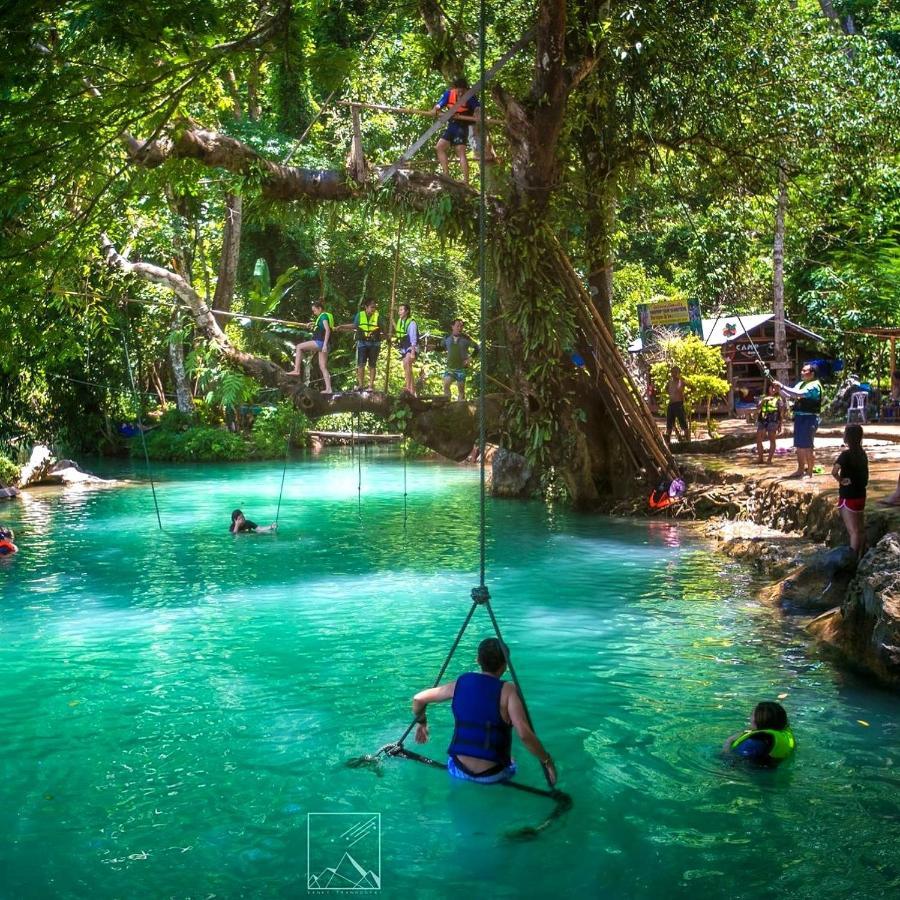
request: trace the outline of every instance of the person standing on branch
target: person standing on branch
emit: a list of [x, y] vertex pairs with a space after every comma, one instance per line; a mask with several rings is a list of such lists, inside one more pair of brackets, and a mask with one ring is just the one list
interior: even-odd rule
[[368, 365], [370, 390], [375, 390], [375, 381], [377, 360], [380, 352], [382, 336], [375, 299], [368, 299], [356, 315], [352, 324], [339, 326], [339, 330], [354, 330], [357, 342], [357, 389], [362, 390], [365, 386], [365, 370]]
[[[436, 152], [444, 177], [449, 177], [449, 164], [448, 151], [451, 146], [456, 148], [462, 174], [462, 179], [467, 185], [469, 181], [469, 167], [467, 153], [470, 123], [456, 117], [462, 115], [474, 117], [480, 105], [478, 98], [474, 95], [463, 103], [460, 102], [465, 93], [469, 90], [470, 86], [466, 78], [456, 78], [451, 87], [447, 89], [433, 109], [433, 113], [436, 117], [449, 106], [455, 115], [447, 122], [447, 126], [437, 144]], [[477, 137], [477, 126], [473, 126]]]
[[814, 436], [819, 423], [819, 414], [822, 403], [822, 387], [817, 378], [815, 367], [806, 363], [801, 370], [799, 383], [792, 389], [777, 381], [773, 382], [783, 398], [793, 401], [794, 441], [797, 457], [797, 470], [785, 478], [812, 478], [815, 463], [814, 448]]
[[405, 391], [412, 396], [416, 395], [413, 373], [413, 366], [416, 359], [418, 344], [418, 331], [416, 322], [411, 317], [411, 310], [408, 304], [404, 303], [399, 305], [399, 317], [394, 326], [394, 334], [404, 373]]
[[319, 365], [324, 381], [324, 393], [332, 393], [331, 378], [327, 365], [327, 360], [334, 327], [333, 315], [325, 311], [323, 303], [317, 300], [312, 303], [312, 310], [316, 318], [312, 324], [313, 332], [313, 339], [296, 344], [294, 369], [288, 375], [300, 375], [302, 371], [302, 355], [304, 351], [317, 352]]
[[462, 401], [466, 400], [465, 391], [465, 382], [472, 352], [478, 352], [480, 348], [473, 340], [463, 333], [463, 323], [461, 319], [457, 319], [452, 323], [451, 334], [443, 339], [443, 345], [447, 353], [447, 361], [443, 379], [445, 397], [449, 400], [451, 396], [451, 385], [455, 380], [458, 390], [458, 400]]

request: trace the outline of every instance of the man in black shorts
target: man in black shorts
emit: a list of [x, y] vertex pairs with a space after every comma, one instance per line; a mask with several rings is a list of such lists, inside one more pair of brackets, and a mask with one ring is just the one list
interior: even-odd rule
[[[467, 154], [467, 147], [470, 123], [456, 119], [455, 115], [449, 121], [446, 128], [437, 144], [436, 152], [444, 175], [449, 178], [449, 168], [448, 149], [453, 145], [456, 149], [461, 168], [463, 181], [468, 185], [469, 179], [469, 170]], [[448, 106], [453, 109], [455, 114], [474, 117], [480, 104], [476, 96], [472, 96], [464, 104], [459, 102], [470, 86], [465, 78], [457, 78], [436, 104], [433, 111], [436, 116]]]

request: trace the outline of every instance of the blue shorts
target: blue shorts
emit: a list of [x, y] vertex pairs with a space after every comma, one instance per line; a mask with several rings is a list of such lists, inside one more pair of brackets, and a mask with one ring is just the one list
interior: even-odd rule
[[480, 776], [472, 775], [462, 770], [456, 760], [451, 755], [448, 759], [447, 767], [449, 774], [453, 777], [462, 780], [483, 784], [492, 784], [502, 782], [510, 779], [516, 774], [517, 768], [514, 761], [500, 771]]
[[819, 417], [812, 414], [800, 414], [794, 416], [794, 423], [793, 446], [799, 449], [813, 449], [814, 445], [814, 436], [819, 423]]
[[454, 369], [452, 370], [445, 370], [443, 377], [445, 378], [449, 378], [459, 383], [464, 383], [466, 379], [466, 369]]
[[441, 137], [444, 140], [455, 146], [468, 144], [468, 124], [451, 119]]
[[373, 369], [376, 367], [377, 361], [381, 346], [380, 342], [358, 342], [357, 347], [357, 367], [361, 368], [367, 365]]
[[401, 360], [411, 353], [413, 353], [413, 357], [415, 357], [415, 348], [408, 347], [406, 348], [398, 348], [399, 356]]
[[320, 352], [322, 350], [324, 346], [324, 340], [313, 339]]

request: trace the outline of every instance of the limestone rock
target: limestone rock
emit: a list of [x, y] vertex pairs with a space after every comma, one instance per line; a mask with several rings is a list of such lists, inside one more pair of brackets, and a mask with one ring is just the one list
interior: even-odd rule
[[812, 611], [819, 612], [833, 608], [843, 600], [857, 569], [856, 554], [847, 546], [825, 550], [819, 550], [772, 587], [762, 592], [761, 599], [788, 612]]
[[486, 486], [491, 496], [513, 498], [528, 496], [537, 487], [534, 469], [522, 455], [501, 447], [495, 447], [486, 452]]
[[893, 532], [884, 536], [864, 557], [840, 607], [810, 623], [809, 629], [814, 635], [837, 649], [854, 664], [867, 670], [889, 684], [900, 687], [900, 534]]
[[81, 470], [74, 461], [66, 459], [57, 461], [53, 458], [51, 451], [43, 445], [36, 445], [33, 449], [29, 462], [21, 469], [20, 483], [23, 488], [45, 485], [72, 485], [90, 483], [104, 483], [104, 480]]

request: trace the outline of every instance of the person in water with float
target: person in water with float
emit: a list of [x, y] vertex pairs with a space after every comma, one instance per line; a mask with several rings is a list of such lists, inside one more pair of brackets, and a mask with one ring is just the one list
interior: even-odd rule
[[0, 525], [0, 557], [11, 556], [18, 552], [18, 547], [13, 543], [15, 536], [14, 532], [10, 529]]
[[514, 684], [501, 679], [507, 668], [505, 649], [498, 638], [488, 638], [479, 643], [478, 654], [479, 672], [469, 672], [448, 683], [421, 691], [414, 696], [412, 703], [413, 713], [418, 723], [415, 736], [416, 743], [425, 743], [430, 738], [426, 712], [428, 704], [451, 700], [455, 726], [448, 752], [448, 771], [453, 777], [482, 784], [498, 783], [512, 778], [516, 773], [516, 765], [511, 756], [512, 732], [514, 728], [525, 747], [544, 765], [552, 786], [557, 777], [552, 759], [530, 726], [521, 698]]
[[757, 704], [750, 718], [750, 728], [729, 737], [722, 748], [724, 753], [742, 758], [760, 766], [775, 767], [792, 754], [796, 745], [794, 736], [789, 726], [787, 713], [778, 702], [764, 701]]
[[240, 509], [235, 509], [232, 513], [230, 531], [231, 534], [250, 533], [260, 534], [265, 533], [271, 533], [277, 531], [277, 523], [273, 523], [268, 526], [261, 527], [246, 518]]

